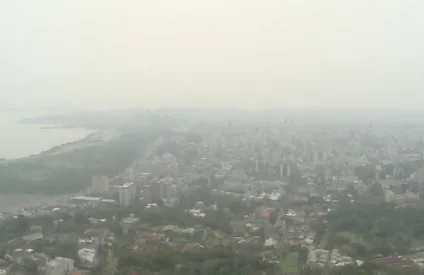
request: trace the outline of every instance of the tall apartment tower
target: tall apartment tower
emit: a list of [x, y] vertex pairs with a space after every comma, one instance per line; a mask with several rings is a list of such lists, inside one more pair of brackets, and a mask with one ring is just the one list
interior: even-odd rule
[[287, 177], [291, 177], [291, 164], [287, 164], [287, 169], [286, 173]]
[[100, 176], [94, 175], [96, 176], [92, 176], [92, 191], [99, 194], [108, 192], [109, 190], [109, 178], [105, 176]]
[[177, 196], [177, 189], [175, 185], [170, 183], [165, 183], [164, 186], [164, 197], [165, 199], [169, 199], [176, 198]]
[[150, 186], [150, 201], [155, 202], [159, 201], [163, 199], [165, 195], [165, 188], [163, 183], [159, 181], [158, 182], [152, 183]]
[[131, 183], [127, 183], [125, 184], [116, 188], [118, 188], [119, 196], [119, 201], [121, 205], [128, 206], [134, 203], [134, 202], [136, 198], [136, 193], [137, 195], [136, 189], [137, 189], [135, 184]]

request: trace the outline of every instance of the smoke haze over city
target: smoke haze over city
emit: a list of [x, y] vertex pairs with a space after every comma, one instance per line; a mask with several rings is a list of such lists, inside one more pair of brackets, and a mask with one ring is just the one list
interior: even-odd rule
[[171, 105], [300, 108], [306, 107], [393, 108], [418, 108], [423, 97], [423, 38], [424, 20], [421, 14], [424, 4], [418, 1], [399, 1], [395, 0], [377, 1], [338, 1], [334, 0], [316, 1], [249, 0], [241, 1], [171, 1], [167, 0], [151, 1], [59, 1], [46, 0], [42, 1], [5, 1], [0, 4], [0, 86], [2, 102], [8, 104], [64, 104], [92, 107], [122, 107]]

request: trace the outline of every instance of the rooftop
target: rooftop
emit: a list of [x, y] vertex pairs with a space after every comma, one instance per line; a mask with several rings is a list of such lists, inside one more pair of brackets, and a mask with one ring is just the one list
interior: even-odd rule
[[127, 224], [131, 224], [136, 222], [139, 221], [139, 218], [135, 217], [130, 217], [132, 216], [128, 217], [127, 217], [122, 220], [123, 223]]
[[116, 186], [119, 188], [127, 188], [132, 186], [134, 184], [131, 182], [127, 182], [129, 183], [126, 183], [121, 186]]
[[32, 242], [30, 241], [34, 241], [40, 239], [44, 238], [43, 237], [43, 234], [41, 233], [35, 233], [27, 235], [26, 235], [22, 237], [22, 240]]
[[87, 248], [83, 248], [78, 251], [78, 256], [82, 259], [89, 262], [94, 262], [96, 251], [95, 253], [95, 249]]
[[82, 196], [74, 196], [76, 197], [72, 197], [71, 200], [76, 200], [91, 201], [99, 201], [102, 199], [98, 197]]
[[101, 199], [101, 202], [108, 203], [114, 203], [117, 202], [113, 199]]

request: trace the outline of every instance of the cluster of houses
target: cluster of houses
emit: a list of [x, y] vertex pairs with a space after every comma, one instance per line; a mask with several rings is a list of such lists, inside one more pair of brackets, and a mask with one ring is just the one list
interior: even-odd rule
[[[102, 245], [111, 245], [114, 240], [114, 235], [108, 228], [99, 228], [95, 227], [87, 230], [81, 235], [73, 233], [57, 232], [49, 233], [36, 232], [7, 242], [2, 245], [6, 252], [4, 259], [8, 266], [15, 265], [28, 269], [28, 266], [35, 266], [38, 272], [48, 275], [66, 275], [70, 274], [74, 275], [81, 274], [81, 270], [75, 268], [75, 260], [79, 260], [79, 266], [87, 269], [93, 267], [97, 264], [99, 250]], [[76, 248], [77, 259], [73, 258], [60, 257], [50, 258], [47, 250], [59, 248], [65, 249]], [[58, 251], [59, 254], [64, 253], [69, 253], [69, 251]]]

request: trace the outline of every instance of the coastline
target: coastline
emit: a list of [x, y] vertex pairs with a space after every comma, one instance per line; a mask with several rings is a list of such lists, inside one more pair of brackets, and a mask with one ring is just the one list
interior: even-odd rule
[[84, 148], [104, 143], [109, 141], [117, 137], [121, 134], [112, 130], [107, 131], [103, 130], [98, 130], [90, 133], [85, 137], [78, 140], [73, 141], [54, 146], [49, 149], [39, 153], [35, 156], [40, 156], [51, 155], [69, 152], [79, 149], [84, 149]]
[[[4, 174], [2, 177], [0, 184], [5, 185], [5, 192], [0, 193], [0, 212], [11, 212], [40, 205], [57, 204], [71, 197], [82, 193], [85, 190], [71, 189], [63, 192], [48, 194], [42, 191], [33, 193], [31, 192], [19, 192], [20, 187], [8, 188], [15, 183], [24, 188], [24, 184], [34, 184], [31, 188], [40, 183], [44, 184], [44, 179], [36, 179], [41, 173], [46, 173], [46, 180], [52, 180], [57, 175], [48, 173], [61, 173], [55, 171], [56, 167], [49, 168], [49, 160], [61, 158], [61, 156], [54, 157], [63, 153], [65, 158], [69, 153], [105, 143], [118, 137], [122, 134], [116, 130], [106, 129], [96, 129], [94, 124], [85, 126], [81, 123], [76, 123], [64, 121], [58, 121], [55, 123], [47, 123], [40, 122], [26, 123], [21, 119], [23, 115], [15, 114], [3, 116], [0, 124], [5, 132], [0, 140], [0, 144], [3, 146], [0, 151], [0, 165]], [[14, 171], [10, 175], [15, 175], [12, 183], [6, 175], [11, 170], [13, 166]], [[20, 167], [28, 167], [28, 163], [32, 167], [27, 170], [22, 170], [23, 174], [19, 172]], [[39, 167], [33, 163], [41, 163]]]
[[[41, 126], [40, 129], [43, 130], [60, 129], [81, 129], [81, 127], [75, 126], [59, 125], [55, 125], [53, 126]], [[92, 129], [88, 129], [86, 130], [90, 130]]]
[[58, 121], [55, 123], [45, 123], [41, 122], [27, 123], [23, 123], [25, 118], [32, 117], [37, 118], [40, 114], [30, 114], [26, 113], [20, 114], [11, 113], [13, 114], [6, 113], [0, 120], [0, 125], [2, 128], [2, 135], [0, 138], [0, 165], [12, 161], [16, 161], [36, 156], [49, 151], [54, 148], [62, 147], [72, 143], [83, 142], [98, 130], [91, 127], [86, 127], [73, 123], [69, 123]]
[[[28, 193], [4, 193], [0, 194], [0, 213], [18, 213], [21, 209], [25, 209], [35, 207], [38, 205], [43, 205], [47, 206], [52, 205], [57, 205], [68, 200], [71, 197], [84, 194], [85, 189], [75, 192], [56, 194]], [[39, 157], [41, 159], [46, 156], [63, 152], [70, 152], [76, 149], [92, 145], [91, 139], [99, 135], [101, 131], [95, 131], [88, 134], [80, 139], [54, 146], [47, 150], [23, 157], [11, 159], [0, 158], [0, 166], [7, 165], [14, 163], [24, 162], [28, 160], [32, 160], [36, 161]]]
[[33, 156], [43, 156], [49, 154], [54, 154], [58, 151], [60, 151], [67, 147], [72, 146], [74, 146], [78, 144], [83, 144], [90, 140], [101, 132], [102, 131], [95, 131], [91, 133], [90, 133], [86, 136], [78, 140], [68, 142], [54, 146], [53, 146], [50, 148], [35, 155]]
[[43, 128], [39, 127], [40, 131], [49, 130], [58, 130], [65, 129], [69, 130], [74, 129], [84, 130], [88, 132], [80, 135], [82, 137], [74, 139], [71, 139], [71, 141], [53, 144], [49, 147], [46, 149], [37, 150], [36, 152], [30, 153], [27, 154], [23, 156], [13, 157], [0, 157], [0, 165], [6, 162], [23, 160], [28, 158], [32, 158], [45, 155], [50, 153], [56, 150], [75, 144], [83, 143], [87, 141], [94, 135], [100, 131], [93, 131], [88, 129], [84, 129], [79, 127], [75, 127], [69, 128], [70, 127], [50, 128]]
[[52, 195], [30, 194], [0, 194], [0, 213], [15, 213], [23, 209], [30, 208], [34, 207], [38, 205], [56, 205], [74, 196], [81, 195], [83, 192], [77, 192], [79, 193], [56, 195]]

